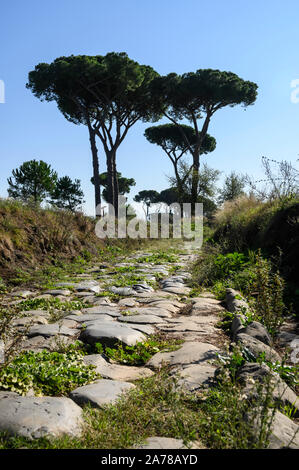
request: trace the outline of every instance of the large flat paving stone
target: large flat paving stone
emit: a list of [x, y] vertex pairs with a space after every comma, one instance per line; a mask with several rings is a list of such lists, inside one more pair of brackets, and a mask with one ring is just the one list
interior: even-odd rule
[[79, 387], [71, 392], [70, 397], [73, 400], [78, 404], [81, 405], [88, 403], [94, 407], [103, 407], [104, 405], [111, 404], [118, 400], [123, 393], [135, 387], [133, 384], [126, 382], [111, 380], [101, 379], [91, 384]]
[[185, 342], [181, 348], [175, 351], [162, 353], [164, 352], [155, 354], [147, 363], [146, 365], [155, 369], [160, 367], [164, 363], [174, 366], [192, 364], [198, 363], [202, 363], [213, 360], [217, 357], [218, 348], [208, 343], [196, 342]]
[[186, 388], [191, 391], [196, 390], [202, 388], [208, 388], [214, 384], [214, 376], [216, 367], [212, 365], [207, 363], [201, 364], [193, 364], [182, 369], [178, 370], [180, 378], [178, 383], [182, 385]]
[[73, 285], [75, 291], [89, 291], [94, 293], [98, 293], [102, 290], [101, 289], [98, 282], [93, 280], [86, 280], [74, 285], [74, 287]]
[[23, 317], [13, 320], [12, 325], [16, 327], [25, 327], [23, 328], [30, 326], [34, 324], [38, 325], [39, 324], [48, 324], [48, 321], [46, 317], [44, 316], [29, 316], [27, 317]]
[[116, 305], [115, 307], [106, 305], [99, 305], [92, 307], [83, 309], [82, 312], [84, 314], [102, 314], [109, 315], [113, 317], [117, 317], [121, 315], [120, 314], [118, 307]]
[[6, 398], [2, 393], [0, 399], [0, 431], [6, 432], [10, 435], [22, 436], [30, 439], [51, 436], [58, 437], [67, 434], [73, 436], [79, 436], [81, 433], [81, 426], [83, 423], [82, 412], [81, 408], [70, 399], [63, 397], [26, 397], [7, 394]]
[[54, 296], [69, 296], [71, 293], [71, 291], [67, 289], [51, 289], [53, 290], [48, 290], [43, 293], [48, 294]]
[[118, 322], [98, 322], [87, 326], [85, 330], [81, 332], [80, 339], [81, 340], [90, 344], [93, 344], [99, 342], [107, 346], [114, 347], [120, 340], [123, 344], [130, 345], [134, 345], [138, 342], [145, 341], [146, 337], [144, 334]]
[[167, 286], [169, 287], [167, 287], [163, 288], [163, 291], [169, 293], [171, 293], [179, 295], [187, 295], [190, 293], [191, 289], [187, 287]]
[[118, 305], [122, 307], [134, 307], [138, 306], [138, 304], [134, 299], [130, 298], [124, 298], [119, 300]]
[[163, 318], [171, 318], [171, 314], [168, 310], [164, 308], [152, 307], [142, 307], [138, 308], [133, 308], [127, 309], [131, 312], [135, 314], [142, 315], [151, 315], [157, 316]]
[[149, 369], [144, 367], [126, 366], [127, 365], [112, 364], [108, 363], [100, 354], [94, 354], [85, 356], [83, 360], [86, 365], [94, 365], [96, 368], [96, 372], [100, 374], [103, 378], [108, 379], [122, 381], [126, 382], [143, 378], [153, 375], [153, 371]]
[[30, 339], [30, 337], [39, 336], [49, 337], [58, 335], [70, 336], [74, 336], [77, 332], [78, 334], [79, 330], [74, 329], [59, 325], [59, 324], [55, 323], [54, 324], [38, 325], [33, 326], [28, 329], [27, 335]]
[[184, 323], [180, 323], [164, 324], [163, 326], [159, 326], [159, 330], [166, 332], [173, 332], [178, 333], [180, 332], [185, 333], [190, 331], [191, 332], [195, 332], [199, 333], [203, 335], [209, 335], [214, 333], [218, 331], [211, 325], [209, 324], [198, 324], [198, 323], [186, 320]]
[[181, 305], [180, 306], [176, 305], [179, 303], [171, 302], [170, 302], [162, 300], [163, 301], [155, 301], [150, 303], [150, 307], [160, 308], [167, 311], [171, 313], [176, 313], [178, 312], [180, 308], [184, 306], [185, 305], [181, 303]]
[[71, 314], [66, 316], [65, 319], [69, 320], [73, 320], [79, 323], [94, 322], [98, 321], [103, 322], [112, 322], [114, 318], [109, 315], [101, 314], [86, 313], [86, 314], [79, 315], [75, 315]]
[[148, 335], [156, 334], [155, 333], [156, 331], [155, 326], [152, 326], [147, 324], [143, 324], [139, 323], [140, 324], [134, 323], [130, 323], [130, 328], [139, 331]]
[[153, 315], [138, 314], [136, 315], [128, 315], [117, 318], [119, 322], [132, 323], [139, 324], [137, 323], [146, 324], [159, 324], [163, 323], [163, 321], [160, 317]]

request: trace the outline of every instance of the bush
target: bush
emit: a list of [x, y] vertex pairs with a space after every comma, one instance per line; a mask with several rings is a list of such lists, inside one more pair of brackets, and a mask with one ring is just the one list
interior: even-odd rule
[[270, 261], [262, 258], [260, 250], [256, 257], [256, 275], [255, 288], [257, 296], [254, 303], [255, 309], [269, 332], [274, 337], [278, 332], [279, 328], [282, 324], [284, 320], [284, 315], [286, 308], [283, 301], [284, 285], [284, 280], [280, 277], [279, 272], [273, 272]]

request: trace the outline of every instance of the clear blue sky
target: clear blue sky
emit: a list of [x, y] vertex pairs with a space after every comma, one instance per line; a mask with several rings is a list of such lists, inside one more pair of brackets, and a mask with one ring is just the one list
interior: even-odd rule
[[[14, 0], [1, 5], [0, 52], [0, 80], [5, 81], [6, 103], [0, 105], [0, 197], [7, 197], [7, 179], [13, 169], [31, 158], [41, 159], [51, 164], [61, 176], [66, 174], [81, 181], [86, 199], [85, 210], [93, 215], [93, 188], [90, 182], [92, 168], [87, 129], [67, 122], [57, 109], [55, 103], [42, 103], [25, 88], [28, 74], [38, 62], [50, 62], [60, 55], [83, 54], [105, 54], [111, 51], [125, 51], [133, 59], [153, 67], [161, 74], [172, 72], [183, 73], [202, 68], [212, 68], [234, 72], [242, 78], [256, 82], [260, 88], [256, 104], [245, 110], [239, 107], [219, 111], [213, 118], [209, 131], [217, 139], [217, 149], [204, 159], [212, 167], [220, 169], [224, 175], [234, 170], [260, 176], [260, 159], [263, 154], [279, 160], [285, 159], [295, 162], [299, 153], [299, 105], [291, 102], [291, 81], [299, 77], [299, 0], [212, 0], [208, 1], [198, 0], [113, 0], [53, 0], [49, 2], [34, 0]], [[168, 186], [166, 175], [171, 174], [171, 165], [157, 147], [148, 143], [142, 135], [147, 124], [138, 123], [131, 130], [118, 152], [118, 169], [126, 176], [135, 178], [137, 183], [131, 195], [143, 189], [162, 190]], [[105, 171], [105, 158], [99, 147], [101, 171]]]

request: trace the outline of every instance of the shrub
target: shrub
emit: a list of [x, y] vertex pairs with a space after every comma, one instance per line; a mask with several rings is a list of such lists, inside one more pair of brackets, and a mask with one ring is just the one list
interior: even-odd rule
[[284, 320], [284, 315], [286, 308], [283, 301], [284, 283], [283, 279], [280, 277], [279, 272], [273, 272], [270, 261], [262, 258], [260, 250], [256, 257], [256, 277], [255, 288], [257, 295], [254, 305], [256, 310], [262, 321], [271, 335], [275, 336], [277, 333]]

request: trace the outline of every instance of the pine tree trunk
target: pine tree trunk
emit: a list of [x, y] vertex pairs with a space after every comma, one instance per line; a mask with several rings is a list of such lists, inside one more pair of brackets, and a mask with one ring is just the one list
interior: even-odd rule
[[115, 214], [117, 218], [118, 216], [118, 200], [119, 190], [117, 173], [116, 164], [116, 156], [114, 152], [112, 161], [113, 167], [113, 186], [114, 198], [114, 202]]
[[88, 126], [90, 143], [92, 155], [93, 175], [94, 184], [95, 192], [95, 201], [96, 217], [100, 217], [102, 213], [98, 213], [97, 207], [101, 205], [101, 191], [99, 173], [99, 169], [98, 152], [96, 144], [96, 136], [95, 132], [92, 127], [89, 120], [88, 121]]
[[112, 152], [108, 152], [106, 155], [107, 169], [107, 202], [113, 206], [114, 207], [115, 207], [114, 186], [114, 168], [113, 161]]

